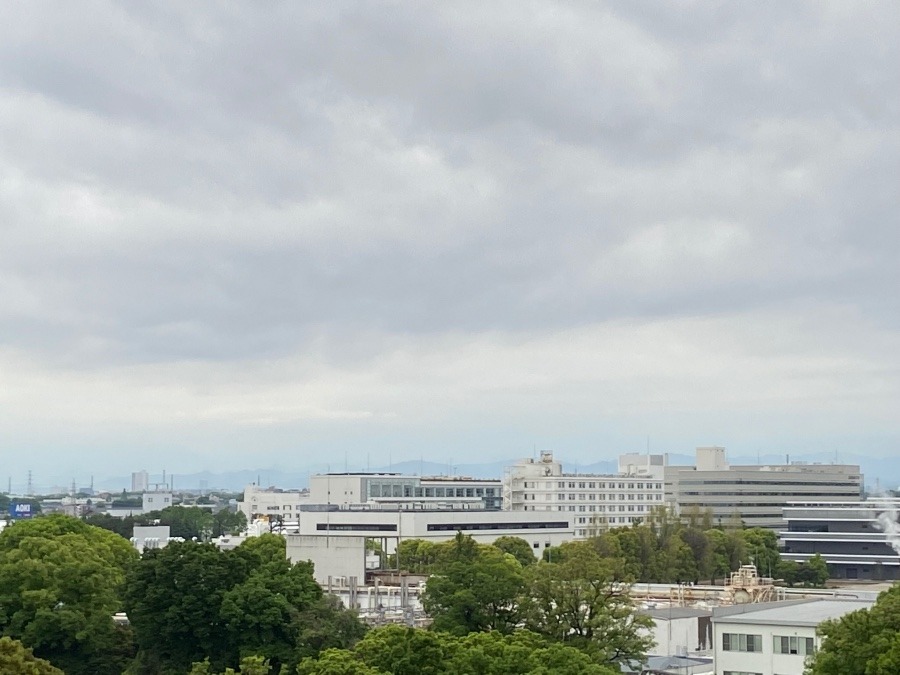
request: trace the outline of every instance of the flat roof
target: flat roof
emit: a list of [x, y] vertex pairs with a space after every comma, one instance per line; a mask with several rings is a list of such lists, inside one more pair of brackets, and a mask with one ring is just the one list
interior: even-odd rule
[[638, 608], [637, 613], [661, 620], [691, 618], [712, 615], [712, 610], [689, 607], [657, 607], [653, 608]]
[[815, 599], [805, 602], [768, 608], [763, 605], [757, 610], [749, 610], [742, 613], [715, 617], [714, 621], [724, 623], [776, 625], [816, 626], [825, 620], [839, 618], [853, 611], [870, 608], [875, 601], [828, 599]]

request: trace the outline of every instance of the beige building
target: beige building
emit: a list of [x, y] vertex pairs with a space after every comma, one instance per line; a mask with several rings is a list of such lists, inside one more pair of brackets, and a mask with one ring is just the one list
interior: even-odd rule
[[618, 474], [580, 474], [563, 472], [561, 463], [555, 460], [551, 452], [543, 452], [539, 459], [524, 459], [507, 468], [504, 478], [504, 509], [511, 511], [562, 512], [572, 518], [575, 538], [593, 537], [611, 527], [624, 527], [647, 519], [653, 509], [664, 505], [664, 458], [660, 455], [623, 455], [620, 459]]

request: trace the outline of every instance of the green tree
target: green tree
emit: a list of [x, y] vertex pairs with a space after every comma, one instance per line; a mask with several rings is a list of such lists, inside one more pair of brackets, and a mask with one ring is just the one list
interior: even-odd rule
[[709, 541], [712, 557], [712, 572], [713, 580], [720, 578], [727, 579], [730, 573], [738, 569], [741, 564], [747, 562], [747, 549], [741, 530], [733, 530], [712, 529], [705, 532]]
[[362, 662], [359, 658], [349, 651], [341, 649], [328, 649], [317, 658], [308, 657], [302, 660], [296, 669], [297, 675], [389, 675], [389, 673], [370, 666]]
[[797, 572], [797, 580], [806, 586], [817, 587], [824, 587], [829, 575], [827, 564], [820, 554], [817, 553], [806, 562], [799, 565]]
[[212, 668], [236, 667], [240, 658], [257, 657], [265, 659], [276, 673], [283, 667], [293, 668], [303, 657], [315, 655], [320, 647], [349, 646], [365, 631], [355, 614], [345, 610], [332, 599], [326, 599], [313, 577], [311, 562], [292, 564], [286, 557], [284, 538], [271, 533], [248, 540], [232, 551], [222, 552], [210, 544], [188, 541], [170, 543], [166, 548], [148, 551], [129, 573], [126, 588], [126, 605], [139, 648], [135, 673], [183, 673], [194, 663], [209, 656]]
[[452, 655], [456, 648], [456, 640], [448, 636], [429, 631], [419, 630], [397, 625], [390, 625], [371, 630], [356, 646], [354, 650], [358, 658], [369, 666], [394, 675], [439, 675], [444, 672], [443, 665]]
[[[270, 664], [264, 657], [258, 656], [248, 656], [241, 659], [239, 667], [237, 671], [229, 667], [224, 670], [221, 675], [269, 675], [273, 672]], [[194, 663], [188, 675], [216, 675], [208, 658], [203, 661]]]
[[895, 675], [900, 672], [900, 585], [896, 585], [880, 595], [875, 605], [869, 609], [859, 610], [848, 614], [837, 620], [828, 621], [819, 626], [819, 632], [823, 638], [821, 646], [812, 659], [806, 671], [808, 675]]
[[529, 587], [526, 618], [526, 627], [557, 642], [571, 645], [590, 653], [597, 662], [608, 663], [642, 660], [653, 643], [647, 632], [652, 625], [650, 618], [635, 613], [629, 585], [615, 579], [615, 572], [608, 562], [600, 557], [589, 543], [579, 542], [564, 545], [562, 561], [554, 563], [541, 562], [529, 569]]
[[299, 626], [296, 655], [297, 660], [315, 655], [329, 649], [346, 649], [351, 647], [366, 635], [367, 628], [358, 618], [356, 611], [346, 609], [335, 595], [324, 595], [299, 614], [297, 622]]
[[777, 535], [774, 531], [764, 528], [751, 528], [741, 532], [743, 537], [750, 562], [755, 565], [760, 576], [774, 576], [778, 568], [780, 557]]
[[209, 544], [186, 541], [169, 543], [165, 548], [148, 550], [129, 572], [125, 592], [126, 609], [139, 648], [137, 666], [138, 673], [184, 673], [195, 662], [210, 656], [218, 669], [237, 662], [238, 648], [229, 641], [230, 636], [220, 612], [222, 602], [227, 592], [243, 579], [245, 572], [231, 563], [230, 557]]
[[525, 579], [522, 566], [514, 557], [490, 546], [479, 547], [470, 537], [458, 534], [447, 560], [435, 566], [433, 575], [428, 579], [422, 598], [423, 608], [433, 619], [433, 628], [460, 635], [475, 631], [492, 630], [507, 632], [513, 631], [521, 619], [520, 602], [525, 590]]
[[505, 553], [511, 554], [524, 567], [534, 564], [537, 560], [530, 544], [524, 539], [520, 537], [510, 536], [503, 536], [496, 539], [492, 545]]
[[787, 586], [792, 587], [798, 582], [800, 574], [800, 565], [795, 561], [781, 559], [775, 573], [776, 578], [784, 582]]
[[399, 542], [395, 552], [388, 564], [394, 567], [413, 573], [423, 573], [428, 572], [446, 550], [447, 548], [433, 542], [419, 539], [407, 539]]
[[505, 635], [494, 632], [469, 634], [460, 640], [452, 655], [444, 667], [444, 672], [450, 675], [469, 675], [474, 672], [483, 675], [505, 675], [512, 673], [550, 675], [618, 675], [618, 671], [606, 666], [594, 663], [588, 654], [575, 648], [547, 641], [534, 633], [524, 630], [519, 630], [509, 635]]
[[322, 591], [313, 578], [311, 562], [293, 564], [287, 559], [284, 537], [268, 534], [250, 539], [233, 552], [234, 557], [241, 557], [251, 562], [244, 580], [231, 588], [222, 597], [220, 615], [232, 646], [236, 646], [241, 656], [261, 655], [269, 659], [275, 667], [294, 662], [301, 614], [318, 603], [322, 597]]
[[133, 536], [134, 518], [130, 516], [119, 518], [105, 513], [101, 514], [94, 513], [89, 515], [84, 518], [84, 522], [90, 525], [111, 531], [129, 540]]
[[5, 636], [0, 639], [0, 672], [4, 675], [64, 675], [63, 672], [47, 661], [34, 656], [31, 649], [26, 648], [22, 643]]
[[227, 509], [222, 509], [212, 515], [211, 536], [215, 538], [225, 535], [235, 534], [239, 533], [245, 529], [247, 525], [246, 517], [242, 511], [237, 511], [233, 512]]
[[157, 521], [162, 525], [170, 526], [170, 536], [203, 541], [208, 541], [213, 532], [214, 522], [213, 514], [206, 508], [179, 506], [166, 507], [160, 511], [154, 511], [137, 517], [136, 522], [145, 525]]
[[131, 654], [131, 635], [128, 629], [116, 626], [111, 616], [122, 609], [121, 595], [126, 569], [138, 555], [130, 544], [118, 535], [67, 516], [53, 515], [16, 523], [0, 533], [0, 626], [4, 635], [20, 640], [39, 657], [50, 661], [71, 675], [121, 673]]

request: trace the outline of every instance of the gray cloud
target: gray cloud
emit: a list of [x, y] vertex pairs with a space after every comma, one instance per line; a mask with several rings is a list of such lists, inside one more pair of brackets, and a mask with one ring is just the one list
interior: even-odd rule
[[[6, 400], [23, 401], [31, 376], [40, 392], [57, 378], [89, 377], [138, 405], [148, 384], [133, 369], [160, 368], [173, 390], [191, 390], [201, 362], [227, 380], [238, 372], [260, 372], [250, 389], [262, 396], [273, 373], [257, 364], [303, 362], [297, 385], [321, 365], [320, 377], [348, 377], [370, 393], [346, 408], [310, 390], [299, 415], [377, 425], [381, 444], [431, 442], [469, 420], [490, 444], [534, 413], [510, 388], [499, 390], [492, 422], [479, 415], [472, 380], [451, 378], [452, 405], [417, 432], [380, 427], [376, 385], [393, 379], [381, 365], [403, 343], [418, 383], [381, 411], [401, 417], [442, 376], [432, 355], [458, 354], [462, 344], [499, 344], [524, 360], [492, 358], [483, 364], [485, 378], [498, 381], [567, 345], [571, 336], [615, 326], [675, 326], [684, 321], [736, 322], [735, 344], [746, 350], [785, 313], [804, 317], [820, 331], [800, 331], [802, 348], [830, 354], [820, 377], [846, 379], [836, 361], [868, 362], [866, 340], [847, 342], [844, 332], [863, 329], [870, 341], [896, 343], [900, 279], [897, 177], [900, 169], [898, 8], [887, 4], [688, 4], [547, 2], [487, 4], [315, 3], [211, 7], [97, 2], [86, 8], [22, 2], [7, 8], [0, 43], [0, 354], [6, 352]], [[588, 360], [581, 376], [544, 373], [531, 395], [560, 401], [528, 434], [551, 438], [573, 425], [590, 429], [571, 451], [612, 453], [583, 405], [653, 421], [682, 411], [691, 426], [711, 424], [714, 401], [657, 409], [652, 384], [638, 385], [625, 411]], [[229, 421], [188, 434], [182, 425], [153, 427], [161, 440], [205, 447], [229, 433]], [[60, 446], [46, 431], [72, 422], [48, 409], [41, 430], [12, 432], [17, 442], [39, 449]], [[240, 418], [241, 405], [261, 420], [276, 403], [233, 398], [223, 391], [221, 408]], [[315, 437], [360, 451], [366, 441], [325, 421]], [[887, 356], [867, 382], [890, 383], [884, 396], [896, 396], [897, 357]], [[150, 422], [137, 418], [99, 446], [130, 444]], [[309, 428], [277, 425], [267, 442], [284, 447]], [[833, 433], [842, 437], [870, 421], [862, 412]], [[694, 437], [686, 429], [667, 435], [674, 444]], [[534, 340], [543, 345], [540, 355], [517, 351]], [[682, 388], [698, 385], [689, 373], [677, 374]], [[103, 428], [99, 417], [73, 443]], [[773, 364], [785, 348], [774, 344], [766, 354]], [[210, 424], [194, 398], [184, 404]], [[688, 330], [678, 344], [705, 339]], [[628, 339], [615, 343], [628, 361]], [[732, 354], [734, 368], [754, 368]]]

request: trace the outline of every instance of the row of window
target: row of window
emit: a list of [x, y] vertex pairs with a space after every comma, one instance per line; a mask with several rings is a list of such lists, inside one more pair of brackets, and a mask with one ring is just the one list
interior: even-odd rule
[[426, 531], [462, 531], [485, 530], [502, 530], [507, 529], [511, 530], [534, 529], [567, 529], [570, 523], [563, 521], [551, 521], [549, 522], [529, 522], [507, 523], [500, 522], [492, 523], [446, 523], [427, 524]]
[[[644, 512], [646, 506], [642, 505], [618, 505], [618, 512]], [[577, 512], [605, 512], [605, 508], [603, 505], [597, 506], [592, 505], [590, 506], [578, 505]], [[557, 511], [563, 511], [576, 512], [576, 506], [571, 505], [567, 507], [561, 505], [557, 507]], [[611, 513], [616, 511], [616, 505], [610, 505], [607, 511]], [[652, 507], [647, 506], [646, 511], [651, 511]]]
[[[633, 482], [617, 482], [577, 481], [556, 481], [555, 486], [558, 489], [625, 489], [634, 490], [653, 489], [662, 490], [662, 483], [642, 482], [635, 483]], [[523, 485], [524, 489], [554, 489], [554, 483], [551, 481], [544, 482], [542, 486], [539, 481], [525, 481]]]
[[[809, 637], [787, 636], [774, 635], [773, 640], [773, 650], [774, 654], [810, 655], [814, 653], [815, 649], [814, 639]], [[763, 652], [763, 637], [757, 634], [723, 633], [722, 638], [722, 649], [726, 651], [749, 652]]]
[[679, 486], [690, 485], [778, 485], [801, 486], [830, 486], [854, 488], [858, 489], [858, 483], [847, 481], [859, 481], [859, 476], [850, 476], [848, 480], [832, 481], [800, 480], [795, 480], [791, 479], [785, 480], [754, 480], [736, 479], [716, 480], [694, 479], [683, 479], [678, 481]]

